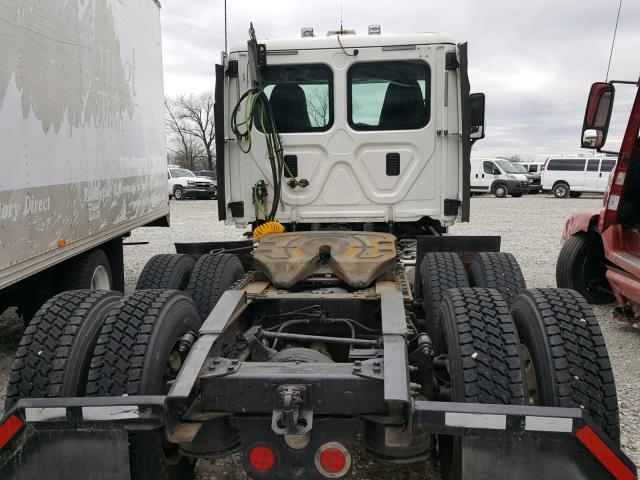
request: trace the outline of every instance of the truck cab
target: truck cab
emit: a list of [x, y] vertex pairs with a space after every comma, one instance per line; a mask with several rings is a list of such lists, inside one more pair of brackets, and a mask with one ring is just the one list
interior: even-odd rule
[[[295, 178], [305, 181], [283, 181], [277, 220], [289, 229], [319, 229], [334, 225], [347, 225], [352, 229], [392, 229], [396, 234], [415, 226], [434, 226], [442, 230], [453, 224], [459, 214], [468, 218], [468, 180], [470, 137], [484, 137], [483, 95], [469, 96], [466, 66], [466, 44], [458, 45], [448, 34], [354, 35], [345, 31], [323, 37], [310, 37], [291, 40], [267, 40], [263, 76], [263, 89], [270, 102], [284, 147], [285, 180]], [[234, 137], [228, 121], [237, 100], [251, 86], [247, 43], [235, 45], [224, 59], [217, 78], [218, 97], [225, 107], [217, 125], [225, 139], [218, 153], [219, 218], [241, 227], [261, 221], [261, 211], [269, 210], [274, 194], [264, 136], [259, 130], [252, 132], [250, 151], [245, 152]], [[264, 205], [256, 205], [254, 191], [246, 185], [261, 185], [263, 181], [267, 190]], [[475, 126], [468, 126], [472, 101], [480, 114]]]
[[[611, 173], [607, 172], [608, 179], [601, 212], [584, 212], [575, 214], [567, 220], [563, 237], [564, 244], [558, 259], [556, 273], [558, 286], [576, 289], [591, 302], [597, 304], [618, 302], [613, 314], [618, 320], [627, 321], [640, 329], [640, 97], [640, 81], [596, 82], [591, 88], [583, 125], [582, 147], [602, 153], [618, 155], [619, 161], [602, 159], [602, 164], [610, 161]], [[636, 94], [619, 152], [604, 151], [614, 102], [615, 85], [636, 87]]]

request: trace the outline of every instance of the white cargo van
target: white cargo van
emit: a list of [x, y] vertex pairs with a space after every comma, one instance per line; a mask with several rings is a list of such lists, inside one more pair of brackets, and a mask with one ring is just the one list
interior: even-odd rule
[[560, 158], [549, 158], [545, 164], [542, 177], [543, 191], [552, 192], [556, 198], [578, 197], [584, 192], [597, 193], [604, 193], [607, 187], [610, 173], [615, 167], [617, 159], [604, 157], [596, 158], [574, 157], [564, 157]]
[[519, 173], [512, 163], [506, 159], [494, 158], [471, 158], [471, 175], [470, 184], [472, 193], [492, 193], [499, 198], [503, 198], [509, 195], [516, 197], [520, 197], [524, 193], [528, 193], [530, 188], [529, 180], [525, 174]]

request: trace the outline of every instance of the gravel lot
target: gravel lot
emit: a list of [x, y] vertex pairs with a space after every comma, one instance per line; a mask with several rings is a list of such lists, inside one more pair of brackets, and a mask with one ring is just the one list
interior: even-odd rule
[[[599, 210], [602, 200], [598, 197], [558, 200], [548, 196], [538, 195], [519, 198], [497, 199], [489, 196], [473, 197], [472, 202], [472, 223], [455, 225], [451, 230], [451, 234], [503, 235], [502, 250], [513, 253], [520, 262], [529, 287], [555, 287], [555, 263], [560, 247], [559, 241], [566, 216], [582, 210]], [[125, 247], [126, 281], [128, 290], [132, 289], [143, 266], [150, 257], [156, 254], [173, 252], [173, 242], [194, 241], [234, 240], [241, 236], [242, 231], [224, 225], [217, 221], [215, 201], [195, 201], [172, 202], [172, 225], [170, 229], [154, 228], [138, 229], [128, 242], [150, 242], [145, 245]], [[640, 348], [640, 333], [625, 325], [619, 325], [611, 319], [609, 306], [595, 308], [606, 339], [616, 378], [621, 414], [623, 448], [635, 463], [640, 464], [640, 379], [638, 363]], [[21, 332], [21, 322], [12, 311], [0, 316], [0, 407], [4, 401], [4, 393], [13, 353], [17, 347]], [[362, 456], [357, 463], [355, 478], [363, 480], [376, 478], [411, 479], [425, 478], [424, 466], [404, 467], [388, 467]], [[245, 479], [237, 457], [214, 464], [203, 462], [198, 469], [198, 478], [212, 480], [228, 480]]]

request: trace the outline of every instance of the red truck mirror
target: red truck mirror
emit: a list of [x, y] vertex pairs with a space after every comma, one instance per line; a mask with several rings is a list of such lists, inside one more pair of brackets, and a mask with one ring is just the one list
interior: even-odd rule
[[582, 148], [597, 149], [601, 149], [604, 145], [606, 141], [612, 111], [615, 92], [614, 86], [609, 83], [597, 82], [592, 85], [590, 92], [584, 119], [581, 144]]

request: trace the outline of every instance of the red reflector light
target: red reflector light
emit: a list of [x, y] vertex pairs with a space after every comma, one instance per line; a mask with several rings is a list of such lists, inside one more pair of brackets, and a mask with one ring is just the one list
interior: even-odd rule
[[2, 449], [11, 439], [17, 433], [21, 430], [24, 424], [19, 418], [15, 416], [10, 416], [0, 427], [0, 449]]
[[330, 442], [321, 446], [316, 453], [315, 460], [315, 464], [318, 471], [324, 476], [328, 478], [341, 478], [349, 472], [352, 462], [350, 453], [342, 443], [336, 442]]
[[270, 448], [262, 444], [251, 449], [248, 456], [250, 465], [257, 471], [262, 472], [270, 471], [275, 466], [276, 460], [274, 451]]
[[344, 468], [346, 464], [346, 458], [343, 452], [336, 448], [328, 448], [321, 453], [319, 461], [321, 466], [329, 473], [335, 474], [341, 472]]

